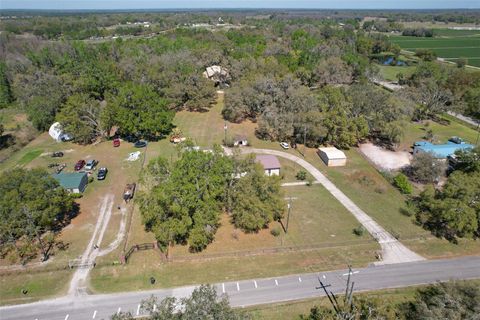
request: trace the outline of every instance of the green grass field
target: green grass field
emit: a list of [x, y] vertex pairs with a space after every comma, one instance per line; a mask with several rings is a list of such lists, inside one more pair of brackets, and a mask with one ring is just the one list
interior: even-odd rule
[[474, 66], [480, 67], [480, 31], [472, 32], [468, 30], [456, 30], [442, 29], [438, 32], [438, 36], [431, 38], [427, 38], [400, 36], [391, 36], [389, 37], [392, 42], [400, 45], [402, 49], [413, 52], [419, 49], [430, 49], [436, 53], [438, 57], [444, 58], [448, 61], [454, 62], [459, 58], [464, 58], [468, 59], [468, 64]]
[[18, 160], [17, 164], [21, 166], [25, 165], [29, 163], [42, 154], [43, 150], [41, 149], [35, 149], [30, 151], [25, 154]]

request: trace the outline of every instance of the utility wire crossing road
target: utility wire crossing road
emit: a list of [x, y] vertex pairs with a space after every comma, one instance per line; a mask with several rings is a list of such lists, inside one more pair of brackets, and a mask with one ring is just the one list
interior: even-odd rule
[[[69, 296], [62, 298], [29, 304], [10, 306], [0, 308], [0, 319], [5, 320], [62, 320], [109, 319], [114, 313], [122, 311], [129, 311], [134, 315], [142, 315], [140, 304], [142, 300], [154, 295], [161, 299], [168, 296], [173, 296], [178, 298], [189, 296], [196, 286], [180, 287], [180, 288], [101, 295], [85, 295], [73, 297]], [[340, 294], [344, 292], [349, 270], [339, 270], [326, 272], [292, 275], [279, 277], [228, 282], [215, 284], [218, 294], [228, 294], [232, 307], [242, 307], [323, 296], [323, 290], [317, 290], [319, 277], [324, 284], [331, 284], [330, 291]], [[480, 257], [467, 257], [458, 259], [421, 261], [397, 264], [382, 265], [353, 270], [352, 279], [355, 283], [354, 291], [365, 291], [408, 286], [458, 279], [467, 279], [480, 278]]]

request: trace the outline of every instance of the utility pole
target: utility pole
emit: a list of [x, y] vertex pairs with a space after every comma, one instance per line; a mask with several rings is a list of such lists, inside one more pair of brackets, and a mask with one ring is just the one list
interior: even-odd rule
[[480, 118], [478, 123], [477, 130], [478, 132], [475, 145], [478, 145], [479, 140], [480, 136]]
[[306, 147], [306, 130], [307, 132], [306, 123], [304, 126], [304, 137], [303, 141], [304, 139], [303, 144], [303, 156], [305, 159]]
[[285, 233], [288, 233], [289, 222], [291, 209], [291, 202], [292, 198], [290, 196], [288, 202], [287, 206], [288, 210], [287, 217], [286, 228]]
[[351, 276], [353, 273], [350, 265], [349, 267], [348, 278], [346, 288], [344, 300], [343, 307], [339, 304], [337, 299], [335, 295], [331, 290], [327, 292], [327, 287], [331, 287], [330, 283], [326, 285], [318, 278], [320, 285], [319, 287], [316, 287], [316, 289], [323, 289], [329, 300], [336, 314], [339, 319], [347, 320], [351, 320], [355, 319], [355, 315], [354, 308], [352, 301], [354, 282], [351, 282]]
[[227, 143], [227, 128], [228, 130], [226, 119], [224, 122], [224, 144], [226, 147]]

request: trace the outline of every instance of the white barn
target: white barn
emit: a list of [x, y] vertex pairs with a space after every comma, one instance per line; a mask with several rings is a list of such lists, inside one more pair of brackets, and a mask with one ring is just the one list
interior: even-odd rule
[[318, 148], [318, 153], [320, 157], [326, 165], [330, 167], [339, 166], [345, 166], [347, 160], [346, 156], [344, 152], [334, 147], [322, 147]]

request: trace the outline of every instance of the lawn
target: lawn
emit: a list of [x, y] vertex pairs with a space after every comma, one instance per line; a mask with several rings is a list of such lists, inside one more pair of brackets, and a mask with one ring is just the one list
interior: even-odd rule
[[[69, 280], [72, 274], [72, 270], [64, 269], [66, 270], [44, 271], [20, 271], [14, 274], [0, 274], [0, 305], [26, 303], [35, 301], [41, 298], [45, 298], [49, 297], [58, 296], [66, 292], [68, 288]], [[22, 293], [23, 288], [27, 290], [27, 294]]]
[[456, 33], [454, 30], [440, 31], [441, 37], [423, 38], [418, 37], [396, 36], [388, 36], [393, 43], [400, 45], [402, 49], [415, 52], [418, 49], [430, 49], [436, 53], [438, 57], [444, 58], [446, 60], [455, 62], [458, 58], [467, 58], [469, 65], [480, 67], [480, 35], [473, 34], [465, 35], [464, 31]]
[[389, 81], [398, 81], [397, 76], [397, 74], [401, 73], [402, 74], [407, 78], [411, 76], [415, 70], [415, 66], [392, 66], [378, 65], [380, 71], [380, 75], [386, 80]]
[[29, 163], [36, 158], [42, 154], [43, 150], [41, 149], [35, 149], [26, 153], [18, 160], [17, 164], [21, 166], [23, 166]]

